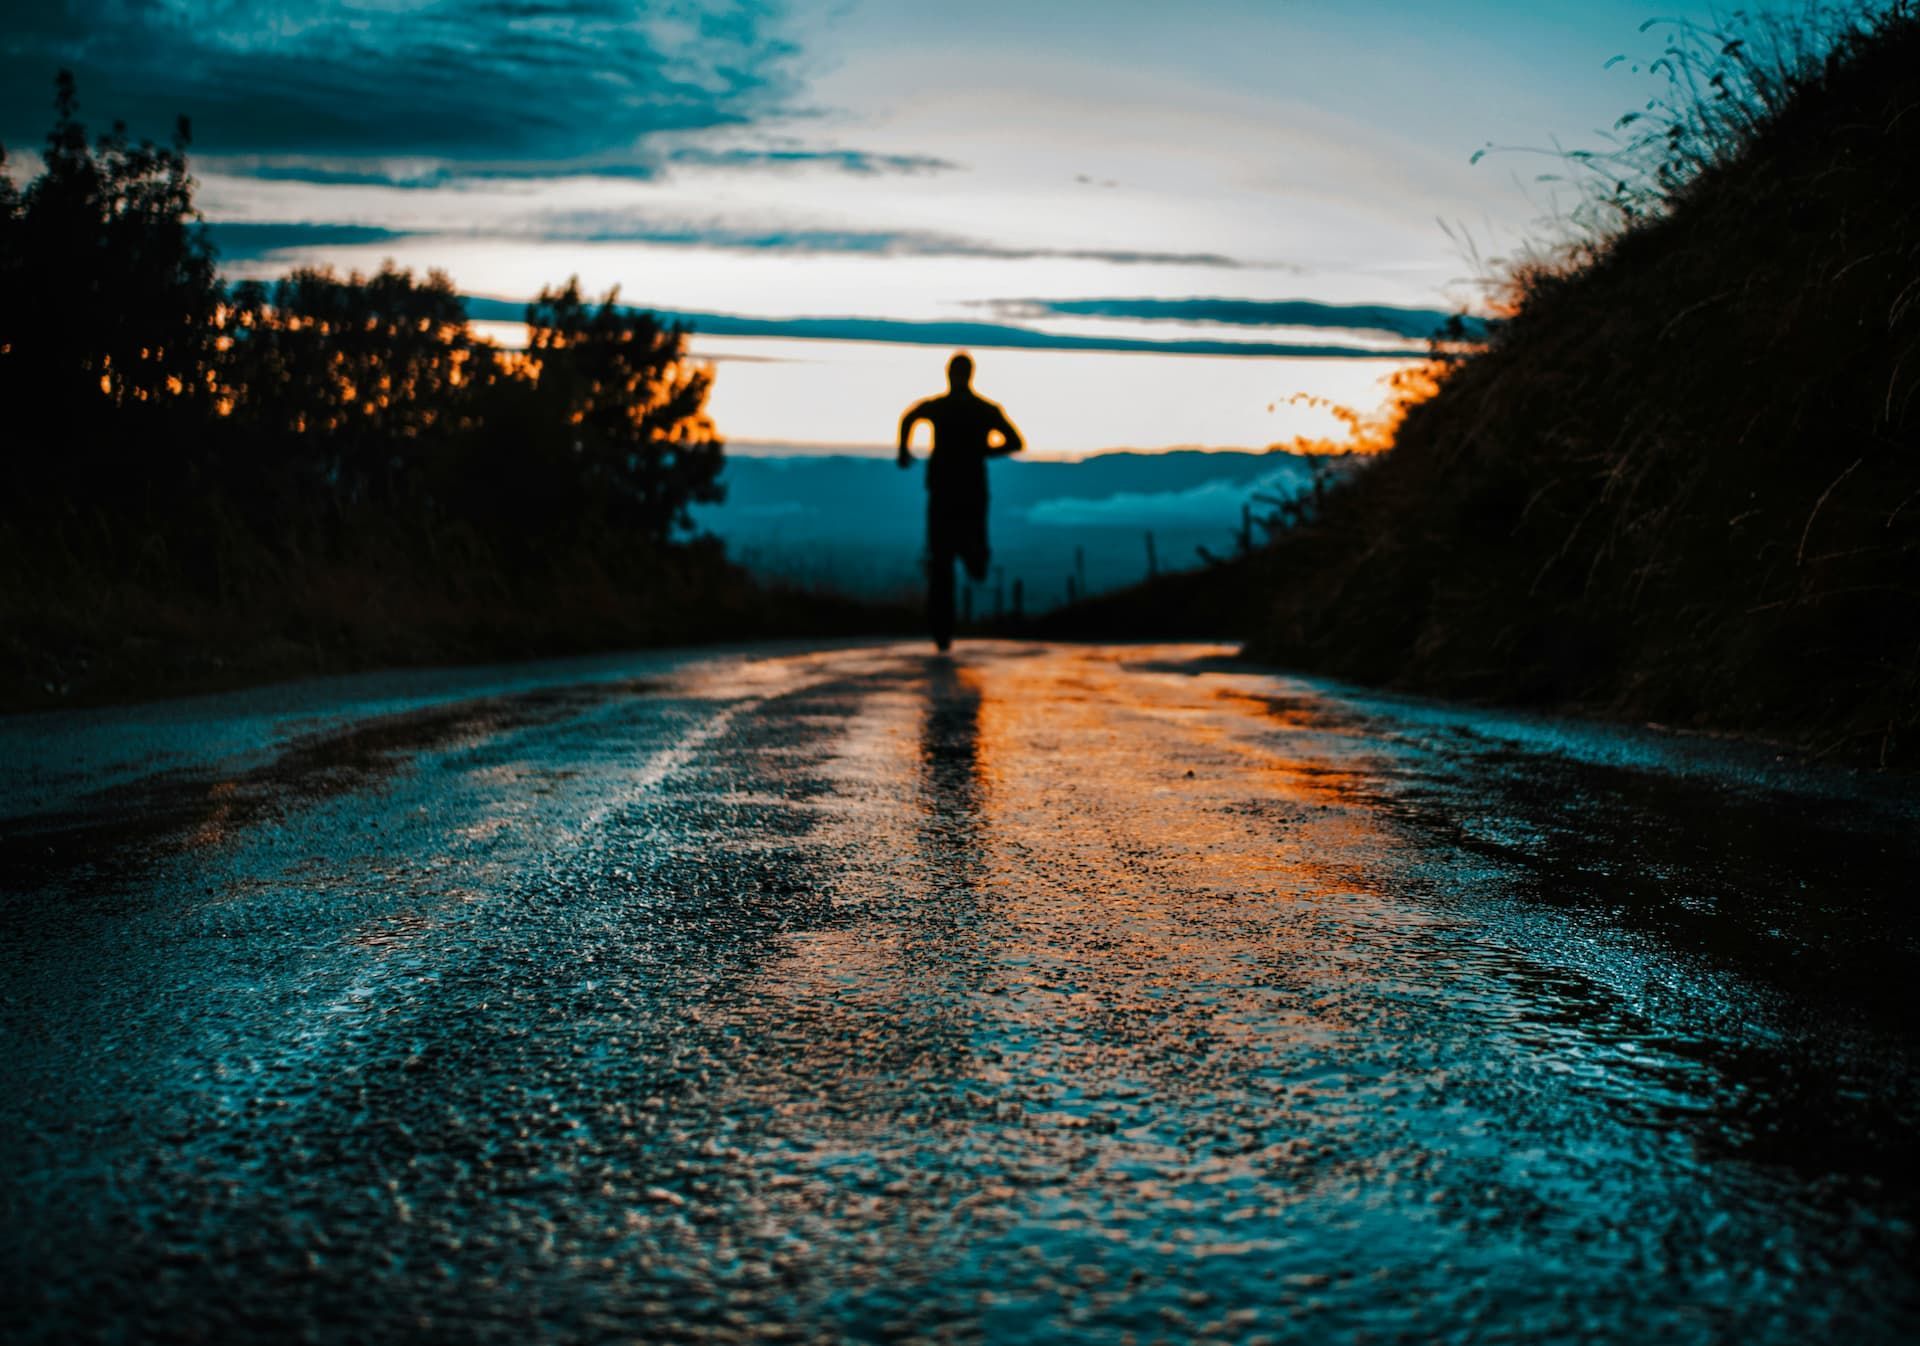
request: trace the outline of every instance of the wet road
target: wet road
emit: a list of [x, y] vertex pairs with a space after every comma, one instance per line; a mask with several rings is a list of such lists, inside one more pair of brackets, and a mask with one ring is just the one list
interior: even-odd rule
[[1593, 726], [1445, 709], [1226, 666], [1213, 650], [974, 645], [949, 661], [908, 646], [641, 657], [518, 670], [388, 675], [118, 710], [0, 721], [0, 1025], [0, 1248], [8, 1339], [286, 1341], [1056, 1340], [1761, 1342], [1913, 1340], [1920, 1332], [1914, 874], [1920, 847], [1912, 782], [1778, 764], [1766, 752]]

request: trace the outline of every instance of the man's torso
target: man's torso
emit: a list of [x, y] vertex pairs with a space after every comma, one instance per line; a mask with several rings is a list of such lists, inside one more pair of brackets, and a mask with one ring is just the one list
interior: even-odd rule
[[986, 460], [989, 454], [989, 433], [1005, 426], [1005, 417], [997, 405], [969, 393], [951, 393], [924, 401], [917, 409], [933, 426], [933, 451], [928, 460], [927, 487], [939, 504], [985, 504], [987, 483]]

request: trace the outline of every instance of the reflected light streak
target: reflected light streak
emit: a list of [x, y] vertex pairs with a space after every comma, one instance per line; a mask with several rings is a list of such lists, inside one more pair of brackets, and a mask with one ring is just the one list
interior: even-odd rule
[[[866, 852], [895, 858], [847, 927], [798, 934], [753, 983], [752, 998], [809, 1025], [789, 1047], [857, 1092], [911, 1092], [931, 1079], [1003, 1080], [1048, 1072], [1005, 1062], [1050, 1038], [1053, 1050], [1098, 1049], [1141, 1088], [1184, 1087], [1150, 1079], [1165, 1063], [1129, 1059], [1133, 1040], [1210, 1043], [1210, 1074], [1311, 1040], [1320, 1049], [1345, 1031], [1339, 1003], [1349, 930], [1382, 930], [1412, 918], [1373, 890], [1351, 859], [1404, 848], [1368, 793], [1366, 768], [1334, 705], [1273, 707], [1208, 679], [1140, 674], [1086, 653], [1049, 651], [985, 665], [930, 666], [923, 702], [881, 693], [870, 700], [839, 762], [826, 853], [855, 835]], [[1266, 719], [1258, 738], [1246, 736], [1249, 705]], [[1084, 1113], [1063, 1099], [1063, 1125], [1084, 1125]]]

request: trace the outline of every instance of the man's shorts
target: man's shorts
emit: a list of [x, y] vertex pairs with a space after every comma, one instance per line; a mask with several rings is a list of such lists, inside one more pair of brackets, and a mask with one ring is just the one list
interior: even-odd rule
[[969, 575], [977, 581], [986, 577], [989, 559], [985, 509], [958, 510], [936, 509], [930, 507], [928, 517], [928, 548], [935, 565], [957, 558], [964, 564]]

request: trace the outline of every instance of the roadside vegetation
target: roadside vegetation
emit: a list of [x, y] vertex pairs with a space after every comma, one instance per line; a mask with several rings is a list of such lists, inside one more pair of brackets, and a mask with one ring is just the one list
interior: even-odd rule
[[1749, 19], [1728, 33], [1679, 27], [1661, 64], [1672, 93], [1622, 120], [1611, 146], [1565, 155], [1561, 173], [1586, 187], [1560, 242], [1507, 265], [1492, 298], [1498, 321], [1479, 349], [1444, 351], [1431, 394], [1407, 404], [1387, 451], [1272, 530], [1269, 544], [1217, 571], [1176, 577], [1061, 617], [1056, 629], [1086, 634], [1194, 627], [1197, 614], [1248, 640], [1251, 656], [1352, 679], [1457, 697], [1563, 707], [1782, 740], [1838, 759], [1874, 763], [1920, 761], [1920, 7], [1900, 2], [1864, 11], [1809, 11], [1792, 25]]
[[685, 330], [560, 286], [529, 304], [530, 349], [510, 352], [476, 337], [448, 278], [390, 269], [368, 276], [301, 270], [274, 284], [223, 285], [193, 204], [184, 121], [171, 144], [133, 143], [122, 126], [89, 140], [71, 78], [62, 74], [42, 172], [22, 185], [0, 171], [0, 623], [0, 704], [19, 706], [363, 665], [560, 653], [631, 645], [868, 628], [892, 615], [827, 598], [766, 591], [725, 560], [717, 542], [687, 539], [689, 505], [719, 499], [723, 445], [705, 410], [711, 373], [688, 360]]

